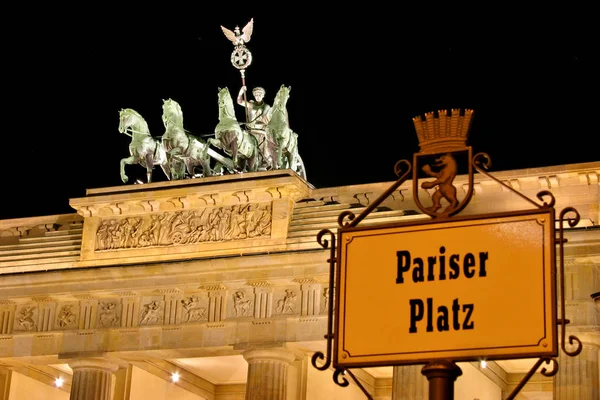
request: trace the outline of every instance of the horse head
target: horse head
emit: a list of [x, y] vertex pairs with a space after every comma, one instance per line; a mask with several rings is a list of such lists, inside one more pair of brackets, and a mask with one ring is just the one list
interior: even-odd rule
[[162, 119], [163, 123], [166, 127], [171, 124], [179, 126], [183, 126], [183, 115], [182, 110], [178, 102], [172, 99], [163, 100], [163, 110]]
[[274, 101], [273, 108], [278, 109], [285, 108], [290, 95], [291, 87], [286, 87], [285, 85], [281, 85], [281, 86], [276, 95]]
[[139, 113], [132, 109], [129, 108], [125, 109], [121, 109], [119, 113], [119, 124], [118, 131], [124, 134], [131, 130], [135, 133], [148, 133], [148, 129], [147, 124], [144, 119]]
[[227, 87], [223, 88], [218, 88], [218, 93], [219, 119], [221, 120], [225, 119], [232, 120], [237, 120], [235, 113], [233, 102], [231, 95]]

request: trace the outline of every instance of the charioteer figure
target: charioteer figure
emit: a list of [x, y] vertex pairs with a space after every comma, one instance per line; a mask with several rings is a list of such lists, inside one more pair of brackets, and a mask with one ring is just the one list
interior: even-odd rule
[[245, 125], [247, 130], [257, 139], [262, 159], [260, 168], [268, 170], [277, 167], [271, 157], [271, 152], [268, 146], [276, 146], [274, 139], [267, 136], [265, 128], [271, 118], [272, 113], [272, 109], [270, 105], [263, 100], [266, 92], [262, 87], [256, 87], [251, 91], [255, 100], [245, 100], [247, 88], [244, 84], [241, 88], [238, 94], [237, 103], [247, 109], [248, 121]]

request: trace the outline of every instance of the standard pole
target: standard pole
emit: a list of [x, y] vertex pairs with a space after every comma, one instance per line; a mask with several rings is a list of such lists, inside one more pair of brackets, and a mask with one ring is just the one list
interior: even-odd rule
[[[244, 91], [245, 114], [246, 118], [246, 123], [249, 123], [248, 103], [246, 95], [246, 91]], [[246, 86], [245, 77], [245, 70], [243, 69], [240, 70], [242, 82], [242, 86]]]
[[429, 400], [454, 400], [454, 382], [458, 376], [462, 375], [462, 370], [452, 361], [440, 360], [442, 361], [430, 362], [423, 367], [421, 373], [429, 380]]

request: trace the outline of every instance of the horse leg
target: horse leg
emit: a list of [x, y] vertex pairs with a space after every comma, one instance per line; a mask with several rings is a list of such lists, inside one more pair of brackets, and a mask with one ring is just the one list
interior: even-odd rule
[[168, 180], [171, 180], [171, 170], [169, 166], [169, 163], [165, 161], [162, 165], [161, 163], [161, 167]]
[[134, 156], [129, 156], [131, 157], [121, 159], [120, 164], [120, 172], [121, 178], [124, 183], [128, 183], [128, 177], [125, 173], [125, 165], [130, 165], [135, 163], [136, 161], [136, 157]]
[[[237, 141], [232, 141], [231, 144], [232, 158], [234, 166], [238, 169], [238, 172], [243, 172], [245, 166], [245, 162], [237, 160], [239, 159], [238, 150], [238, 145]], [[240, 165], [237, 165], [239, 161]]]
[[147, 183], [151, 183], [152, 179], [153, 161], [153, 154], [146, 154], [145, 158], [146, 160], [146, 167], [147, 179]]

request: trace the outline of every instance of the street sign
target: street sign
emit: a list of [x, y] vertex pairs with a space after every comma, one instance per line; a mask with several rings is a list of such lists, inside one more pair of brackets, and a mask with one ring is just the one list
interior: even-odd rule
[[402, 224], [340, 228], [339, 233], [335, 320], [334, 367], [341, 368], [425, 363], [441, 359], [457, 361], [557, 356], [554, 208], [476, 216], [469, 216]]

